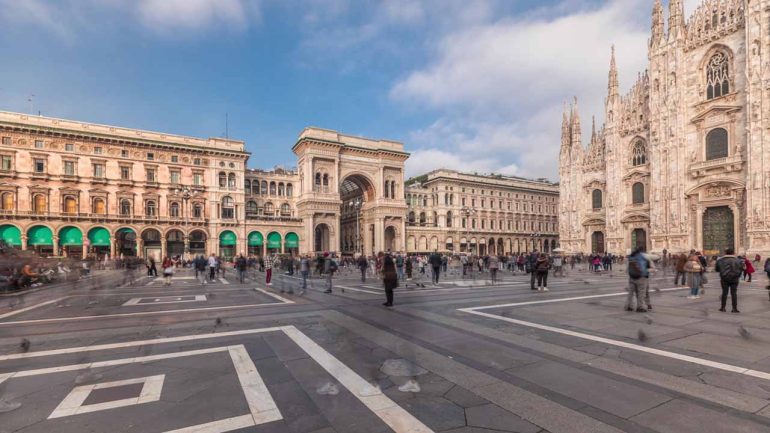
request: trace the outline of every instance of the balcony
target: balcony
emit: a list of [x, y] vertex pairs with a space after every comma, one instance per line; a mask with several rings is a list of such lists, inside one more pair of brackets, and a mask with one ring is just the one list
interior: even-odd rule
[[146, 181], [145, 183], [145, 187], [150, 188], [159, 188], [160, 186], [159, 182], [155, 181]]
[[91, 181], [91, 183], [96, 184], [107, 184], [108, 182], [107, 178], [103, 177], [93, 177]]
[[696, 179], [710, 175], [721, 175], [741, 171], [745, 160], [739, 155], [727, 156], [729, 157], [715, 159], [706, 161], [700, 161], [691, 163], [688, 167], [688, 172], [692, 177]]
[[124, 187], [133, 187], [134, 185], [134, 181], [130, 179], [119, 179], [117, 182], [119, 186]]
[[17, 177], [17, 173], [16, 171], [11, 169], [12, 170], [0, 170], [0, 177], [4, 177], [15, 178]]
[[74, 174], [62, 174], [61, 177], [61, 181], [64, 182], [72, 182], [76, 183], [80, 181], [79, 176], [78, 176]]

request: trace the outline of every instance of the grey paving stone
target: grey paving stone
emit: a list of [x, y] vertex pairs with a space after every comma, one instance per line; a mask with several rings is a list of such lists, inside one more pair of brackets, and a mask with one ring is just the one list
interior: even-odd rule
[[629, 383], [619, 381], [554, 362], [546, 362], [509, 371], [509, 373], [564, 395], [598, 408], [622, 418], [627, 418], [637, 414], [668, 401], [670, 397], [641, 388]]
[[443, 398], [429, 397], [414, 393], [412, 398], [408, 398], [400, 401], [400, 405], [426, 425], [435, 431], [441, 431], [461, 427], [466, 425], [464, 409]]
[[541, 431], [540, 427], [530, 423], [511, 413], [493, 404], [488, 404], [466, 409], [467, 424], [470, 426], [498, 430], [526, 433], [535, 433]]
[[295, 433], [305, 433], [313, 431], [321, 431], [326, 428], [330, 428], [329, 422], [322, 416], [313, 402], [299, 384], [295, 381], [291, 381], [272, 385], [268, 385], [268, 389], [272, 396], [284, 419], [281, 423], [286, 432]]
[[139, 396], [144, 385], [143, 383], [136, 383], [138, 384], [133, 384], [92, 390], [91, 392], [83, 403], [84, 405], [88, 405], [119, 400], [131, 398], [135, 398]]
[[759, 345], [749, 340], [744, 340], [739, 336], [731, 337], [727, 337], [710, 334], [700, 334], [677, 340], [671, 341], [664, 344], [666, 346], [681, 348], [707, 355], [715, 355], [729, 359], [755, 362], [764, 358], [770, 356], [770, 345]]
[[770, 429], [770, 424], [761, 424], [733, 416], [729, 414], [701, 407], [695, 404], [678, 400], [674, 400], [634, 417], [632, 421], [662, 433], [678, 433], [687, 432], [710, 433], [767, 433]]
[[468, 408], [489, 403], [486, 400], [467, 390], [459, 386], [453, 386], [443, 397], [464, 408]]

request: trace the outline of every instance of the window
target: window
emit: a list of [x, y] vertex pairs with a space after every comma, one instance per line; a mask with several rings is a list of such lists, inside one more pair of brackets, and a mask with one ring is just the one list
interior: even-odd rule
[[154, 160], [154, 154], [149, 152], [146, 155], [146, 159], [150, 161]]
[[65, 144], [65, 151], [69, 152], [73, 152], [74, 150], [74, 145], [72, 143], [69, 143]]
[[278, 186], [278, 196], [284, 196], [285, 194], [285, 186], [283, 183], [279, 183]]
[[42, 149], [44, 146], [44, 142], [41, 140], [35, 140], [34, 145], [35, 149]]
[[128, 150], [124, 149], [122, 149], [121, 152], [121, 157], [126, 158], [130, 157], [129, 156], [129, 154]]
[[728, 157], [728, 134], [726, 130], [722, 128], [718, 128], [710, 131], [706, 137], [706, 160], [710, 160]]
[[263, 195], [267, 195], [268, 191], [268, 185], [266, 181], [261, 181], [260, 188], [260, 194]]
[[203, 173], [198, 172], [194, 172], [193, 175], [193, 185], [199, 186], [203, 184]]
[[92, 204], [92, 212], [93, 214], [102, 215], [106, 214], [106, 208], [104, 199], [100, 198], [94, 198]]
[[258, 207], [256, 202], [252, 200], [247, 202], [245, 207], [246, 215], [256, 215], [258, 211]]
[[287, 197], [291, 197], [293, 194], [293, 184], [290, 183], [286, 185], [286, 195]]
[[180, 217], [180, 207], [179, 203], [175, 202], [172, 202], [169, 207], [169, 216], [172, 217]]
[[196, 165], [201, 165], [201, 159], [199, 158], [194, 158], [193, 160], [193, 164]]
[[252, 194], [251, 186], [251, 182], [249, 179], [245, 179], [244, 182], [244, 188], [245, 194], [249, 194], [248, 195]]
[[639, 166], [643, 165], [647, 163], [646, 154], [646, 146], [643, 140], [637, 140], [634, 144], [632, 149], [631, 162], [631, 166]]
[[156, 182], [156, 176], [155, 169], [146, 169], [146, 181], [149, 182]]
[[176, 163], [178, 162], [178, 155], [172, 155], [171, 158], [171, 162]]
[[77, 201], [74, 197], [70, 196], [66, 196], [64, 202], [64, 207], [63, 212], [69, 214], [76, 214], [77, 212]]
[[0, 205], [2, 206], [2, 210], [6, 211], [13, 210], [14, 208], [14, 198], [13, 193], [9, 192], [6, 192], [2, 194], [2, 198], [0, 201]]
[[222, 199], [221, 210], [221, 218], [226, 219], [230, 219], [234, 218], [234, 203], [232, 197], [227, 196]]
[[145, 204], [145, 215], [151, 217], [156, 216], [157, 212], [157, 208], [156, 203], [154, 200], [147, 200]]
[[47, 199], [46, 195], [42, 194], [36, 194], [33, 198], [33, 212], [36, 214], [42, 214], [46, 213], [47, 209]]
[[264, 213], [267, 215], [271, 215], [274, 213], [273, 204], [269, 202], [264, 205]]
[[43, 159], [34, 159], [34, 169], [35, 173], [45, 173], [45, 160]]
[[3, 136], [2, 139], [2, 144], [5, 145], [11, 145], [11, 137]]
[[724, 52], [718, 52], [710, 58], [706, 67], [706, 96], [708, 100], [724, 96], [730, 92], [729, 77], [729, 58]]
[[290, 205], [285, 203], [281, 205], [280, 211], [282, 216], [288, 216], [291, 214]]
[[128, 166], [121, 166], [120, 169], [120, 175], [121, 180], [130, 180], [131, 178], [131, 168]]
[[641, 204], [645, 203], [645, 189], [643, 184], [639, 182], [632, 184], [632, 204]]
[[226, 188], [227, 184], [227, 176], [225, 172], [220, 172], [218, 176], [218, 183], [220, 188]]
[[234, 190], [236, 187], [236, 177], [234, 173], [229, 173], [228, 178], [228, 185], [229, 189]]
[[203, 209], [202, 205], [198, 204], [195, 204], [193, 207], [193, 218], [202, 218], [203, 214]]
[[124, 199], [120, 201], [120, 215], [123, 216], [130, 216], [131, 214], [131, 207], [132, 209], [131, 201], [127, 199]]
[[270, 195], [276, 195], [277, 191], [277, 188], [275, 182], [271, 182], [270, 185], [270, 192], [269, 190]]
[[94, 154], [102, 154], [102, 147], [98, 146], [94, 147]]
[[76, 168], [75, 161], [64, 161], [63, 164], [64, 171], [64, 175], [69, 176], [75, 176], [76, 174]]
[[451, 211], [448, 211], [446, 215], [446, 227], [451, 228], [453, 225], [453, 221], [452, 223], [453, 216]]
[[105, 164], [99, 163], [95, 163], [97, 164], [93, 164], [93, 177], [95, 178], [102, 179], [106, 177], [106, 171]]
[[180, 183], [181, 179], [181, 172], [177, 170], [174, 170], [170, 171], [170, 180], [171, 184], [173, 184], [177, 185]]

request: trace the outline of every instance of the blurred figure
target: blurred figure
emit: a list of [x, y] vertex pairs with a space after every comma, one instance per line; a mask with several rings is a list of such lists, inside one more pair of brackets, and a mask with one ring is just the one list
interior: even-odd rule
[[174, 271], [174, 263], [169, 257], [165, 257], [162, 262], [162, 266], [164, 279], [164, 286], [170, 286], [172, 278]]
[[382, 304], [387, 307], [392, 307], [394, 298], [394, 290], [398, 285], [398, 277], [394, 261], [390, 254], [384, 256], [382, 272], [383, 274], [383, 280], [386, 296], [386, 302]]

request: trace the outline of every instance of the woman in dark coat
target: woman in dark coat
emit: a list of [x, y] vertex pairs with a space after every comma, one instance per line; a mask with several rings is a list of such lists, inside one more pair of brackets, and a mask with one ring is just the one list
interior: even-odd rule
[[383, 281], [386, 293], [386, 298], [387, 300], [383, 305], [387, 307], [393, 306], [393, 291], [398, 285], [398, 278], [394, 261], [390, 254], [387, 254], [384, 258], [382, 267]]

